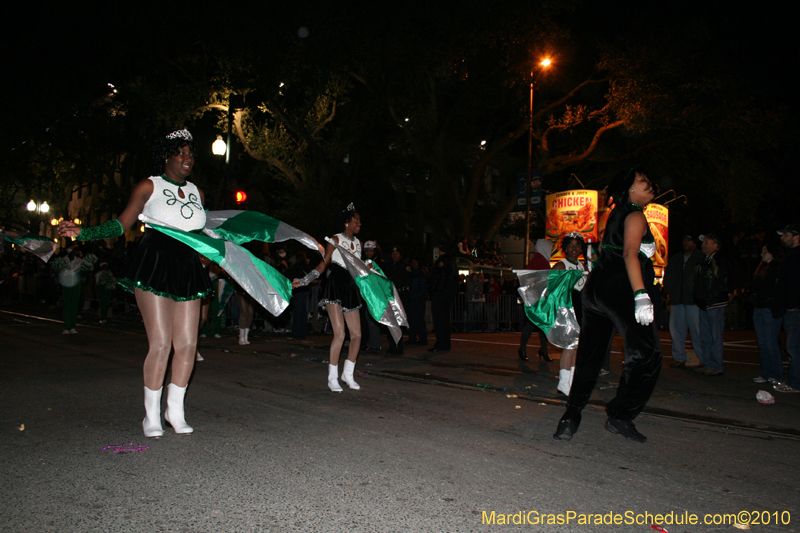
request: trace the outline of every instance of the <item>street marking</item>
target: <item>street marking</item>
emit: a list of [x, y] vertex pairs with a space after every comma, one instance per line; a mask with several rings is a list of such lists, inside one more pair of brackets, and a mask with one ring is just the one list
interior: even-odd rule
[[[39, 320], [61, 324], [65, 322], [62, 320], [57, 320], [39, 316], [29, 315], [22, 313], [15, 312], [4, 310], [0, 310], [0, 314], [1, 313]], [[89, 324], [82, 324], [77, 324], [83, 328], [100, 329], [107, 329], [100, 326]], [[114, 333], [123, 333], [133, 335], [141, 335], [141, 333], [125, 331], [123, 330], [114, 330]]]
[[[456, 341], [479, 344], [488, 344], [502, 346], [518, 346], [520, 343], [511, 343], [471, 339], [467, 339], [452, 337], [450, 341]], [[751, 366], [760, 366], [760, 362], [756, 363], [727, 360], [722, 359], [724, 364], [735, 364]], [[723, 345], [731, 348], [741, 348], [743, 351], [745, 347], [737, 346], [728, 346], [728, 342]], [[611, 350], [611, 354], [622, 355], [624, 354], [624, 352]], [[663, 354], [663, 358], [668, 359], [672, 359], [672, 357]], [[535, 345], [527, 345], [530, 347], [539, 346], [534, 344]], [[737, 342], [751, 342], [749, 341], [734, 341]]]
[[4, 310], [0, 310], [0, 313], [3, 313], [28, 318], [57, 323], [63, 324], [63, 320], [57, 320], [41, 317], [14, 312]]

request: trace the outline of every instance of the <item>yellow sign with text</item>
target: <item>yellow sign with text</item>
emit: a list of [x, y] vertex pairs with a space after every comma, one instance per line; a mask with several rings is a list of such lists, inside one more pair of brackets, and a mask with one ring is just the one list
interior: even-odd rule
[[660, 269], [666, 267], [668, 260], [668, 228], [669, 212], [668, 208], [662, 205], [650, 203], [646, 206], [644, 213], [654, 237], [656, 247], [655, 254], [652, 259], [653, 264], [656, 269]]
[[598, 242], [598, 192], [594, 190], [571, 190], [548, 195], [546, 199], [547, 216], [546, 223], [546, 237], [554, 243], [553, 252], [550, 260], [559, 260], [565, 257], [561, 248], [561, 242], [564, 236], [573, 232], [577, 232], [581, 234], [585, 242]]

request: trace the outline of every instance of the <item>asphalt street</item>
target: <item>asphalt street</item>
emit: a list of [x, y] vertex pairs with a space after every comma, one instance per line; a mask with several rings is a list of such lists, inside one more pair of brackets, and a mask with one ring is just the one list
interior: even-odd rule
[[620, 341], [615, 341], [611, 374], [601, 379], [578, 433], [569, 443], [551, 438], [563, 410], [563, 397], [556, 393], [558, 362], [544, 363], [534, 356], [524, 363], [515, 356], [519, 333], [455, 334], [452, 352], [431, 354], [423, 347], [408, 347], [402, 357], [362, 353], [355, 374], [363, 389], [334, 394], [326, 388], [328, 335], [316, 334], [306, 342], [255, 332], [250, 346], [239, 346], [234, 335], [200, 341], [204, 361], [198, 363], [186, 398], [187, 420], [196, 430], [192, 436], [175, 435], [168, 427], [162, 439], [148, 439], [142, 436], [142, 362], [147, 349], [143, 328], [135, 321], [112, 321], [110, 326], [78, 325], [79, 335], [61, 335], [61, 322], [49, 314], [4, 306], [0, 312], [0, 411], [3, 421], [0, 437], [0, 532], [161, 531], [192, 532], [337, 531], [391, 532], [432, 531], [650, 531], [658, 521], [667, 532], [734, 531], [733, 519], [756, 531], [800, 531], [800, 491], [794, 482], [800, 461], [800, 395], [776, 393], [773, 406], [757, 403], [758, 356], [753, 332], [726, 333], [725, 376], [715, 378], [665, 366], [649, 408], [635, 421], [648, 443], [630, 442], [603, 429], [605, 402], [613, 397], [621, 366]]

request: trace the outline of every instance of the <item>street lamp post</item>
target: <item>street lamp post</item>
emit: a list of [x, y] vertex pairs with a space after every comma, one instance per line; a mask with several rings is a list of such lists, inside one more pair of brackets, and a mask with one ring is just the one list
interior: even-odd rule
[[[530, 93], [529, 104], [529, 134], [527, 175], [526, 184], [525, 234], [524, 253], [524, 263], [523, 268], [525, 268], [530, 260], [530, 243], [531, 195], [532, 165], [533, 126], [533, 107], [534, 85], [534, 72], [531, 71]], [[539, 63], [543, 70], [550, 66], [551, 62], [550, 58], [546, 58]]]
[[[38, 203], [31, 199], [26, 205], [27, 210], [29, 211], [32, 216], [35, 212], [38, 215], [42, 215], [36, 217], [36, 222], [41, 226], [42, 221], [41, 216], [46, 216], [50, 209], [48, 202], [46, 200]], [[33, 220], [30, 220], [29, 223], [33, 231]], [[37, 233], [43, 229], [37, 226], [36, 231]]]
[[231, 148], [232, 136], [233, 110], [233, 95], [229, 95], [228, 99], [227, 120], [227, 140], [223, 140], [219, 134], [212, 145], [212, 154], [225, 157], [225, 163], [222, 190], [222, 209], [227, 208], [228, 202], [228, 190], [230, 167]]

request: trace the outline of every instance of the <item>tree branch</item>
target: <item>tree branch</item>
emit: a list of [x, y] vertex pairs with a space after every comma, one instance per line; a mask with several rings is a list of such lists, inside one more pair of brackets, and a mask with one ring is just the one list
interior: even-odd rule
[[336, 100], [333, 100], [332, 108], [331, 112], [328, 117], [324, 120], [322, 122], [319, 126], [314, 132], [314, 135], [318, 134], [326, 124], [330, 122], [334, 118], [336, 111]]
[[610, 124], [603, 126], [596, 131], [590, 144], [582, 154], [566, 155], [555, 158], [547, 162], [548, 173], [556, 170], [555, 166], [562, 168], [584, 160], [590, 156], [596, 149], [600, 139], [604, 133], [610, 130], [621, 126], [625, 124], [625, 120], [619, 120]]
[[512, 195], [503, 199], [494, 214], [486, 231], [483, 236], [485, 239], [489, 239], [493, 238], [503, 221], [508, 215], [517, 205], [517, 199], [516, 195]]
[[290, 169], [286, 164], [279, 159], [272, 156], [261, 154], [253, 150], [248, 143], [242, 124], [243, 111], [238, 110], [233, 113], [234, 127], [237, 136], [248, 154], [255, 159], [266, 162], [280, 171], [290, 182], [296, 186], [302, 182], [295, 172]]

